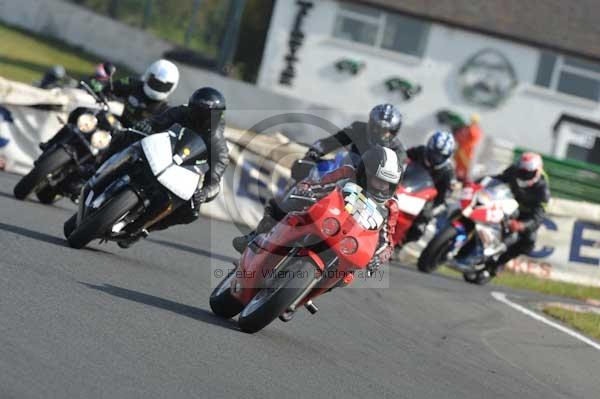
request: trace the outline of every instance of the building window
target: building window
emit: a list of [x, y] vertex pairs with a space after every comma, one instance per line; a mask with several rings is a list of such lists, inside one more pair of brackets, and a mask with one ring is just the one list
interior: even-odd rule
[[598, 64], [581, 59], [570, 57], [557, 55], [552, 53], [541, 52], [536, 80], [536, 85], [546, 87], [564, 93], [595, 101], [600, 101], [600, 64]]
[[419, 57], [423, 55], [430, 25], [417, 19], [398, 14], [386, 12], [363, 6], [346, 4], [340, 4], [332, 36], [342, 39]]

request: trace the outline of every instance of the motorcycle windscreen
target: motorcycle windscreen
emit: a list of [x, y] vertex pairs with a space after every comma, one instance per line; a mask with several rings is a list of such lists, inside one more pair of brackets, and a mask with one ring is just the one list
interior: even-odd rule
[[190, 200], [198, 187], [200, 180], [200, 175], [188, 169], [176, 165], [172, 165], [159, 176], [157, 178], [160, 183], [178, 197], [186, 201]]
[[160, 133], [148, 136], [141, 140], [141, 144], [146, 158], [151, 169], [154, 175], [157, 176], [173, 163], [173, 159], [170, 136], [168, 132]]
[[191, 160], [195, 161], [204, 158], [208, 158], [208, 152], [207, 145], [200, 135], [191, 129], [183, 128], [179, 131], [177, 141], [174, 147], [174, 151], [173, 160], [178, 164], [186, 163], [186, 161]]

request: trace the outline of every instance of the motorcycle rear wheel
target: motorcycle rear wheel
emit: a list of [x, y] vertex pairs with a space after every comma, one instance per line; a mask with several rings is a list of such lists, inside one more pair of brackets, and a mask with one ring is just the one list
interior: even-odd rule
[[418, 270], [424, 273], [431, 273], [436, 270], [443, 261], [446, 254], [450, 246], [456, 237], [458, 233], [454, 227], [448, 226], [439, 234], [433, 238], [422, 252], [417, 263]]
[[231, 293], [230, 286], [232, 280], [235, 276], [236, 269], [234, 269], [221, 281], [211, 294], [209, 301], [211, 309], [215, 315], [225, 318], [231, 318], [240, 313], [245, 306], [237, 300]]
[[[57, 149], [40, 157], [33, 169], [16, 184], [13, 191], [15, 198], [20, 200], [24, 200], [44, 182], [48, 175], [63, 167], [72, 160], [68, 153], [61, 149]], [[56, 195], [49, 187], [45, 187], [40, 190], [41, 196], [38, 197], [42, 203], [47, 204], [54, 202]]]
[[294, 257], [289, 260], [287, 264], [278, 269], [276, 275], [264, 280], [264, 286], [244, 308], [240, 314], [238, 322], [240, 328], [243, 332], [250, 333], [254, 333], [261, 330], [277, 318], [300, 296], [316, 277], [315, 272], [316, 269], [311, 259], [307, 257]]
[[[94, 213], [83, 220], [79, 226], [72, 230], [67, 239], [70, 247], [78, 249], [82, 248], [94, 239], [102, 236], [125, 214], [138, 204], [139, 199], [136, 193], [128, 188], [110, 200]], [[72, 218], [65, 222], [64, 231], [66, 234], [72, 226]]]

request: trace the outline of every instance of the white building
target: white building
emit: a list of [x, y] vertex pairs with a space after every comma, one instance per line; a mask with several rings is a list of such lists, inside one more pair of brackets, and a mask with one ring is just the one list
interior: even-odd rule
[[[557, 138], [552, 127], [564, 113], [588, 120], [600, 120], [600, 58], [598, 29], [586, 31], [598, 18], [600, 1], [584, 0], [578, 3], [579, 21], [572, 21], [573, 3], [565, 1], [566, 11], [556, 0], [523, 2], [447, 0], [437, 2], [409, 0], [336, 1], [332, 0], [299, 1], [295, 0], [277, 0], [272, 18], [258, 83], [261, 87], [316, 103], [343, 109], [352, 114], [366, 114], [373, 105], [384, 102], [396, 103], [404, 111], [406, 128], [410, 136], [436, 128], [435, 113], [441, 109], [452, 109], [468, 117], [473, 112], [479, 113], [484, 134], [511, 141], [521, 146], [561, 156], [576, 154], [586, 159], [600, 133], [593, 130], [562, 129]], [[394, 78], [422, 86], [421, 92], [406, 101], [399, 91], [389, 91], [385, 82]], [[304, 38], [294, 57], [289, 58], [291, 35], [299, 18]], [[290, 60], [295, 73], [289, 85], [281, 83], [281, 77]], [[336, 68], [340, 61], [360, 69], [356, 74]], [[434, 11], [439, 4], [438, 14], [455, 13], [441, 23]], [[303, 17], [298, 15], [302, 7], [299, 3], [313, 3]], [[467, 12], [467, 5], [482, 7]]]

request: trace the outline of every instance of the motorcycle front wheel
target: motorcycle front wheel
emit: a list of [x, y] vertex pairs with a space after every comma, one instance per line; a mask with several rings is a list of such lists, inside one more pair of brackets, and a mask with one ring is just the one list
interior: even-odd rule
[[[67, 152], [60, 148], [39, 158], [34, 168], [17, 183], [13, 191], [15, 198], [22, 200], [26, 199], [29, 195], [43, 185], [48, 175], [53, 173], [62, 168], [72, 160]], [[49, 187], [42, 187], [39, 192], [38, 198], [42, 203], [47, 204], [53, 203], [56, 198], [56, 193]]]
[[70, 232], [67, 238], [68, 243], [70, 247], [78, 249], [82, 248], [95, 238], [101, 237], [120, 219], [137, 205], [139, 201], [137, 194], [130, 189], [126, 189], [102, 205], [102, 207], [81, 221], [81, 224], [73, 229], [73, 217], [65, 222], [64, 230], [65, 234]]
[[463, 279], [467, 282], [473, 284], [480, 285], [484, 285], [491, 281], [493, 277], [486, 269], [480, 271], [474, 272], [467, 272], [463, 273]]
[[453, 226], [448, 226], [431, 240], [421, 254], [417, 263], [418, 270], [424, 273], [431, 273], [437, 269], [446, 258], [447, 253], [455, 239], [458, 233]]
[[297, 299], [316, 278], [315, 273], [316, 268], [313, 264], [311, 259], [307, 257], [294, 257], [289, 260], [287, 264], [280, 267], [274, 275], [265, 279], [263, 283], [263, 287], [242, 310], [239, 317], [238, 323], [241, 330], [247, 333], [254, 333], [264, 328], [288, 309], [293, 302]]
[[235, 278], [236, 269], [234, 269], [226, 276], [212, 292], [209, 301], [211, 309], [215, 315], [225, 318], [230, 318], [240, 313], [245, 306], [237, 300], [231, 293], [230, 287], [232, 279]]

